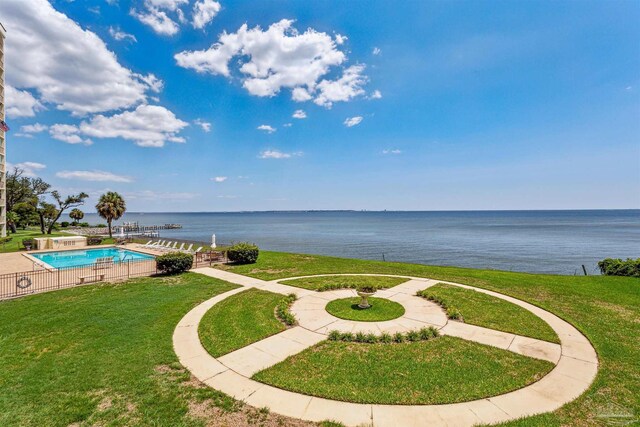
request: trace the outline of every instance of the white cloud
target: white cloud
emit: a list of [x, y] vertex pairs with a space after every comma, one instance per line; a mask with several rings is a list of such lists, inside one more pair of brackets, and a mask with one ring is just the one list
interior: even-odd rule
[[362, 87], [368, 80], [362, 73], [366, 67], [361, 64], [358, 65], [354, 65], [346, 69], [341, 77], [336, 80], [322, 80], [317, 86], [319, 93], [313, 102], [318, 105], [330, 108], [334, 102], [344, 102], [366, 93]]
[[161, 9], [165, 9], [171, 11], [177, 10], [180, 6], [188, 4], [190, 0], [145, 0], [145, 5], [148, 7], [155, 7]]
[[266, 150], [262, 152], [261, 152], [259, 156], [259, 158], [266, 159], [287, 159], [296, 156], [301, 156], [302, 152], [287, 153], [276, 150]]
[[53, 124], [49, 129], [50, 136], [55, 139], [71, 144], [79, 144], [90, 145], [94, 142], [87, 138], [83, 138], [79, 135], [80, 131], [77, 127], [73, 125], [59, 124]]
[[380, 91], [378, 90], [374, 90], [371, 94], [370, 96], [369, 94], [369, 99], [381, 99], [382, 97], [382, 95]]
[[178, 19], [181, 23], [185, 22], [184, 14], [179, 7], [189, 4], [189, 0], [144, 0], [144, 9], [142, 12], [132, 8], [129, 13], [141, 22], [149, 26], [158, 34], [171, 36], [176, 34], [179, 30], [179, 26], [165, 11], [176, 13]]
[[28, 177], [36, 177], [39, 171], [45, 169], [47, 165], [40, 163], [36, 162], [32, 162], [26, 161], [28, 162], [24, 162], [13, 164], [7, 163], [7, 170], [10, 170], [14, 168], [18, 168], [23, 170], [23, 176]]
[[386, 149], [381, 152], [384, 154], [395, 154], [393, 155], [401, 154], [402, 152], [401, 150], [397, 149]]
[[130, 14], [141, 22], [149, 26], [158, 34], [171, 36], [176, 34], [179, 30], [178, 24], [174, 21], [163, 11], [155, 7], [147, 7], [147, 12], [139, 12], [135, 9], [131, 9]]
[[307, 118], [306, 112], [302, 110], [297, 110], [293, 113], [292, 117], [298, 119], [303, 119]]
[[5, 97], [7, 105], [6, 112], [8, 116], [13, 118], [18, 117], [31, 117], [35, 116], [36, 112], [44, 109], [44, 107], [32, 94], [27, 91], [16, 89], [8, 84], [5, 90]]
[[221, 9], [221, 6], [219, 2], [212, 0], [199, 0], [194, 4], [193, 13], [193, 20], [192, 24], [194, 28], [198, 29], [202, 29], [210, 22], [211, 22]]
[[258, 130], [266, 131], [265, 132], [270, 134], [276, 132], [277, 129], [269, 125], [264, 124], [257, 127]]
[[113, 182], [128, 183], [134, 181], [129, 177], [119, 175], [109, 172], [96, 170], [90, 171], [79, 170], [77, 171], [61, 171], [56, 173], [57, 177], [65, 179], [73, 179], [82, 181], [105, 182]]
[[345, 43], [348, 38], [349, 37], [339, 34], [335, 34], [335, 36], [336, 44], [341, 45]]
[[180, 143], [186, 142], [184, 138], [176, 135], [189, 124], [179, 119], [169, 110], [161, 106], [147, 105], [141, 105], [132, 111], [128, 111], [110, 116], [96, 115], [89, 121], [83, 121], [76, 129], [84, 135], [99, 138], [121, 138], [134, 141], [137, 145], [145, 147], [163, 147], [166, 141]]
[[199, 118], [195, 120], [194, 119], [193, 123], [201, 127], [203, 131], [208, 133], [209, 132], [211, 131], [212, 124], [209, 122], [204, 121]]
[[363, 117], [359, 116], [355, 116], [350, 118], [345, 119], [344, 123], [343, 124], [348, 127], [352, 127], [357, 125], [361, 123], [363, 119]]
[[377, 56], [378, 55], [381, 53], [381, 49], [377, 47], [374, 47], [372, 51], [372, 54]]
[[235, 199], [239, 197], [235, 195], [234, 195], [218, 195], [217, 198], [226, 199]]
[[117, 41], [126, 41], [137, 42], [137, 41], [136, 37], [132, 34], [127, 33], [122, 31], [119, 27], [114, 27], [110, 26], [108, 31], [111, 36], [111, 37]]
[[33, 123], [35, 124], [21, 126], [20, 130], [24, 133], [39, 133], [44, 131], [48, 129], [48, 127], [49, 126], [38, 123]]
[[292, 126], [292, 123], [285, 123], [284, 122], [283, 127], [288, 128]]
[[153, 74], [149, 73], [148, 75], [134, 74], [137, 78], [146, 84], [149, 89], [154, 92], [159, 93], [162, 89], [164, 85], [164, 82]]
[[108, 50], [104, 42], [94, 33], [80, 27], [77, 23], [58, 11], [46, 0], [1, 0], [0, 5], [0, 15], [10, 37], [5, 45], [5, 64], [7, 68], [7, 84], [19, 89], [35, 89], [41, 101], [55, 104], [58, 109], [70, 111], [76, 115], [81, 115], [130, 107], [145, 101], [147, 86], [130, 70], [120, 65], [114, 53]]
[[258, 26], [250, 29], [244, 23], [236, 33], [223, 33], [215, 44], [206, 50], [192, 51], [182, 51], [174, 56], [178, 65], [202, 73], [231, 77], [230, 63], [233, 58], [237, 57], [241, 79], [244, 87], [250, 94], [263, 97], [276, 95], [284, 88], [292, 89], [292, 99], [299, 102], [311, 100], [319, 89], [317, 104], [330, 107], [331, 102], [348, 100], [364, 92], [358, 87], [367, 81], [360, 73], [365, 69], [362, 65], [353, 66], [344, 71], [343, 77], [335, 81], [325, 79], [320, 82], [334, 67], [342, 65], [346, 60], [346, 54], [338, 49], [338, 45], [329, 34], [309, 28], [302, 34], [292, 26], [294, 21], [284, 19], [263, 30]]
[[225, 176], [216, 176], [218, 177], [211, 178], [211, 180], [217, 183], [221, 183], [227, 180], [229, 178]]

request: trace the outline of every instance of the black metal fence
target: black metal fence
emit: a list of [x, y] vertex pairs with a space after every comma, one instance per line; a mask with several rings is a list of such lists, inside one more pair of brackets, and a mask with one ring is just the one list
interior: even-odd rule
[[[93, 283], [123, 281], [131, 278], [151, 276], [158, 274], [155, 259], [143, 259], [141, 260], [130, 260], [105, 264], [94, 264], [53, 269], [41, 267], [36, 270], [4, 274], [0, 274], [0, 300], [18, 297]], [[210, 251], [196, 254], [194, 257], [193, 268], [204, 267], [227, 262], [225, 252]]]

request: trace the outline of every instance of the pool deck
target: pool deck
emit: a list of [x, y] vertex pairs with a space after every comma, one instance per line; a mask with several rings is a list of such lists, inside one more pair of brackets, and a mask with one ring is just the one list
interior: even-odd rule
[[111, 244], [100, 245], [81, 247], [76, 247], [64, 249], [50, 249], [14, 252], [4, 253], [0, 253], [0, 275], [5, 274], [9, 274], [25, 272], [34, 270], [35, 258], [32, 258], [31, 255], [49, 252], [61, 252], [117, 247], [142, 253], [155, 256], [160, 255], [161, 252], [140, 248], [138, 244], [129, 244], [118, 246]]

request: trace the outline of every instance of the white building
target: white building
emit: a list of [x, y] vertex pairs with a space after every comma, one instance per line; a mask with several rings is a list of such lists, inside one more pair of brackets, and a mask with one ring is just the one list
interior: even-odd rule
[[[0, 237], [6, 237], [6, 152], [6, 133], [0, 129]], [[0, 119], [5, 121], [5, 101], [4, 78], [5, 74], [4, 69], [4, 47], [5, 29], [0, 22]]]

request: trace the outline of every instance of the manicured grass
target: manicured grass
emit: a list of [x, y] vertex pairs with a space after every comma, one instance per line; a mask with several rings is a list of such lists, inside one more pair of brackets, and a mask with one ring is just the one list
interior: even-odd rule
[[371, 305], [370, 308], [362, 309], [358, 305], [362, 299], [357, 297], [334, 300], [328, 303], [325, 310], [338, 318], [357, 321], [382, 321], [391, 320], [402, 316], [405, 312], [404, 306], [396, 302], [381, 298], [369, 297], [368, 300]]
[[500, 349], [450, 337], [442, 337], [434, 340], [397, 344], [361, 344], [332, 341], [325, 341], [255, 375], [253, 379], [285, 389], [316, 396], [360, 403], [403, 404], [440, 404], [466, 401], [499, 394], [522, 387], [535, 381], [548, 373], [554, 365], [549, 362], [533, 359]]
[[202, 345], [209, 353], [215, 357], [223, 355], [280, 332], [286, 329], [285, 325], [275, 317], [274, 311], [279, 302], [284, 299], [283, 295], [256, 289], [250, 289], [229, 297], [215, 305], [205, 314], [199, 326], [199, 334]]
[[323, 277], [313, 277], [296, 279], [284, 281], [281, 283], [288, 285], [311, 290], [327, 290], [334, 289], [355, 288], [363, 286], [379, 289], [388, 288], [396, 286], [407, 281], [407, 279], [392, 277], [349, 276], [327, 276]]
[[462, 315], [465, 323], [539, 339], [550, 342], [559, 343], [559, 339], [551, 327], [541, 319], [523, 308], [504, 300], [479, 292], [450, 285], [439, 283], [425, 290], [423, 296], [431, 296], [443, 302], [446, 307], [455, 307]]
[[22, 240], [28, 238], [56, 237], [65, 236], [69, 236], [69, 234], [64, 233], [54, 232], [50, 235], [42, 234], [39, 229], [30, 228], [26, 230], [19, 230], [14, 234], [7, 232], [7, 236], [13, 239], [9, 242], [4, 244], [0, 244], [0, 253], [16, 252], [24, 249], [22, 244]]
[[507, 423], [508, 426], [528, 426], [598, 425], [599, 416], [608, 408], [615, 406], [640, 415], [640, 320], [640, 280], [636, 278], [596, 276], [566, 276], [518, 273], [501, 271], [429, 266], [295, 254], [262, 251], [256, 264], [228, 267], [235, 272], [269, 280], [280, 278], [317, 274], [360, 273], [400, 274], [461, 283], [497, 291], [537, 305], [572, 323], [587, 336], [597, 350], [600, 364], [598, 375], [593, 385], [580, 397], [551, 414], [541, 415]]
[[172, 347], [172, 333], [178, 321], [195, 305], [217, 294], [233, 289], [233, 285], [198, 274], [188, 273], [177, 277], [136, 279], [126, 283], [86, 286], [37, 295], [0, 303], [0, 426], [67, 426], [72, 424], [121, 426], [130, 425], [185, 426], [202, 424], [188, 415], [190, 405], [210, 401], [227, 410], [235, 410], [238, 404], [232, 399], [211, 389], [188, 385], [190, 374], [181, 368]]

